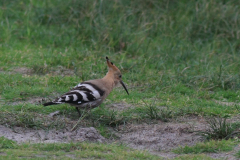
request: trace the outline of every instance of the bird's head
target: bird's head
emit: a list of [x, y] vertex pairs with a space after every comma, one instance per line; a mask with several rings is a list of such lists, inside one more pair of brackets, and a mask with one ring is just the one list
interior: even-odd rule
[[106, 59], [108, 67], [108, 72], [107, 74], [111, 76], [112, 79], [113, 77], [114, 82], [114, 86], [116, 86], [120, 83], [123, 87], [127, 93], [129, 95], [128, 91], [125, 85], [122, 80], [122, 75], [120, 70], [111, 62], [110, 61], [108, 57], [106, 57]]

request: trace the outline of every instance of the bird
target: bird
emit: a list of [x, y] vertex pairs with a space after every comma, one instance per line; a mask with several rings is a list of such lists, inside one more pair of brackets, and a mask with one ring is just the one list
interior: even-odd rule
[[106, 75], [102, 78], [100, 79], [89, 80], [78, 84], [68, 92], [64, 94], [52, 101], [42, 104], [45, 106], [62, 104], [65, 103], [75, 107], [79, 115], [80, 117], [81, 115], [79, 109], [88, 109], [86, 110], [92, 109], [99, 106], [107, 97], [113, 89], [115, 87], [121, 84], [129, 96], [129, 93], [126, 86], [122, 80], [122, 74], [120, 70], [110, 61], [108, 57], [106, 57], [107, 67], [108, 65], [108, 71]]

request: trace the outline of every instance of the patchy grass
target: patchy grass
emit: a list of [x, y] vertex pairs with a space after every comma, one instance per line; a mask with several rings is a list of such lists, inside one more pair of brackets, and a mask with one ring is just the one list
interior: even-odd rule
[[239, 130], [240, 126], [239, 122], [231, 124], [230, 122], [227, 122], [227, 118], [209, 118], [207, 121], [208, 125], [208, 129], [205, 131], [199, 131], [198, 133], [202, 136], [203, 136], [205, 140], [216, 139], [214, 140], [223, 139], [227, 139], [236, 137], [240, 135], [240, 134]]
[[104, 125], [115, 127], [122, 124], [127, 120], [125, 119], [124, 118], [119, 116], [117, 112], [118, 111], [110, 110], [106, 110], [108, 109], [101, 107], [103, 108], [98, 108], [89, 114], [89, 117], [86, 118], [89, 118], [92, 122], [93, 124], [100, 123]]
[[236, 144], [237, 143], [232, 140], [226, 140], [216, 141], [212, 140], [208, 142], [203, 142], [195, 144], [197, 145], [191, 146], [179, 147], [172, 152], [179, 154], [187, 154], [191, 153], [195, 154], [204, 153], [213, 153], [224, 152], [233, 150], [233, 149]]
[[156, 103], [154, 99], [153, 102], [150, 104], [147, 103], [143, 101], [145, 106], [145, 108], [141, 111], [143, 111], [142, 114], [147, 118], [158, 120], [160, 120], [165, 122], [169, 121], [167, 120], [173, 117], [172, 110], [168, 110], [170, 109], [167, 107], [163, 107], [161, 108], [157, 107], [155, 103]]
[[40, 115], [33, 112], [1, 112], [0, 120], [0, 124], [3, 125], [5, 125], [9, 127], [21, 127], [25, 128], [44, 129], [61, 129], [66, 127], [66, 124], [65, 119], [64, 119], [60, 117], [54, 117], [55, 121], [52, 120], [52, 118], [45, 115]]
[[237, 158], [240, 158], [240, 149], [235, 155]]
[[1, 154], [0, 157], [4, 159], [10, 159], [15, 158], [13, 159], [27, 158], [36, 159], [34, 158], [43, 159], [69, 159], [73, 158], [80, 159], [86, 158], [95, 159], [151, 159], [159, 159], [159, 157], [151, 155], [148, 153], [144, 151], [140, 151], [134, 150], [122, 145], [110, 144], [105, 144], [83, 143], [68, 143], [62, 144], [54, 143], [46, 144], [40, 143], [38, 144], [27, 144], [15, 145], [15, 149], [9, 149], [5, 147], [5, 148], [1, 150], [1, 152], [6, 154]]
[[176, 160], [187, 160], [185, 159], [192, 160], [204, 160], [202, 159], [207, 160], [217, 160], [214, 158], [212, 158], [203, 154], [198, 154], [200, 155], [188, 155], [180, 156], [176, 158], [173, 159]]
[[4, 137], [0, 137], [0, 142], [1, 146], [0, 144], [0, 149], [13, 149], [17, 147], [17, 143], [14, 141], [8, 139]]

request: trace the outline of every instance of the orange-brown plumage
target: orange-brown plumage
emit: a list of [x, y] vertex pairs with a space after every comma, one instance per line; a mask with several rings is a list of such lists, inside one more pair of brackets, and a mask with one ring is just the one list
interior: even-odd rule
[[96, 107], [100, 105], [103, 102], [113, 89], [115, 87], [120, 83], [124, 88], [126, 90], [127, 94], [129, 94], [126, 87], [123, 82], [122, 79], [122, 75], [119, 69], [106, 57], [108, 67], [108, 71], [106, 75], [101, 79], [89, 80], [81, 83], [74, 87], [73, 89], [52, 101], [52, 102], [45, 103], [44, 106], [52, 105], [56, 104], [67, 103], [73, 106], [75, 106], [79, 113], [80, 114], [78, 108], [87, 108], [91, 109]]

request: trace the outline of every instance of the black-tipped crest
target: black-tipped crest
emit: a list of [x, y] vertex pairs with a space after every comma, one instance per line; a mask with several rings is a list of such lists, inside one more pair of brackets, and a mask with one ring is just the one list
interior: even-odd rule
[[109, 63], [112, 65], [114, 65], [113, 62], [112, 63], [106, 55], [106, 59], [108, 62]]

